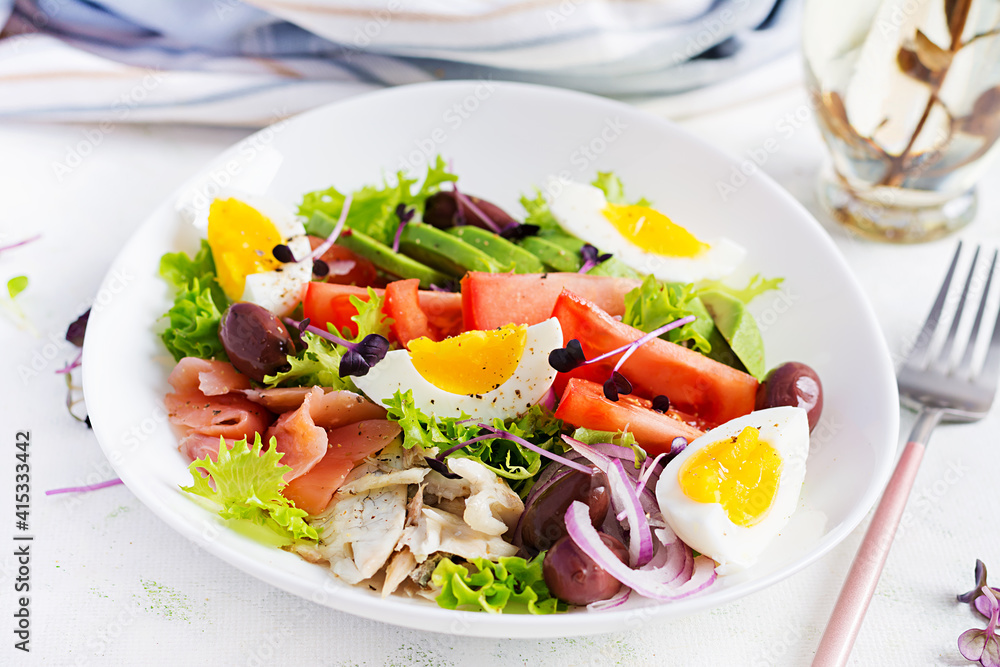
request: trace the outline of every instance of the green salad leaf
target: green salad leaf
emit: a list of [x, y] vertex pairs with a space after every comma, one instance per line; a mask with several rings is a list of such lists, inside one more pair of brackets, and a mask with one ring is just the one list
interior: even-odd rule
[[23, 275], [12, 277], [7, 283], [8, 293], [11, 299], [14, 299], [28, 287], [29, 281], [27, 276]]
[[540, 189], [535, 188], [534, 198], [524, 195], [520, 198], [520, 202], [526, 213], [523, 223], [539, 226], [540, 230], [539, 235], [544, 236], [554, 233], [563, 233], [561, 227], [555, 219], [550, 210], [544, 195]]
[[[422, 211], [427, 198], [440, 190], [444, 183], [458, 180], [457, 176], [449, 172], [442, 157], [438, 155], [433, 165], [429, 165], [427, 172], [419, 188], [413, 189], [418, 181], [402, 170], [397, 173], [394, 183], [385, 178], [381, 187], [369, 185], [354, 192], [345, 225], [360, 231], [387, 245], [391, 245], [399, 222], [395, 212], [399, 203]], [[299, 207], [299, 214], [310, 219], [305, 228], [308, 233], [323, 237], [328, 237], [340, 215], [347, 195], [331, 187], [326, 189], [307, 193]], [[325, 213], [328, 218], [312, 217], [317, 211]]]
[[591, 183], [603, 191], [606, 199], [609, 203], [623, 205], [651, 206], [651, 202], [643, 197], [635, 201], [629, 201], [625, 198], [624, 187], [618, 176], [611, 172], [598, 172], [597, 178]]
[[[269, 448], [264, 451], [261, 436], [257, 432], [253, 445], [249, 446], [246, 438], [234, 443], [232, 448], [227, 447], [224, 438], [220, 438], [220, 446], [216, 462], [209, 457], [193, 461], [188, 467], [194, 481], [191, 486], [181, 488], [185, 491], [199, 496], [221, 507], [219, 514], [226, 519], [242, 519], [268, 528], [282, 538], [290, 540], [318, 540], [317, 531], [303, 520], [307, 512], [295, 507], [293, 503], [280, 494], [286, 483], [282, 476], [292, 468], [279, 462], [284, 453], [277, 451], [274, 437], [270, 442]], [[203, 476], [201, 470], [207, 471], [208, 477]]]
[[161, 258], [159, 270], [162, 278], [177, 289], [174, 303], [164, 316], [168, 319], [168, 327], [160, 336], [175, 360], [188, 356], [210, 359], [228, 360], [218, 336], [222, 314], [228, 306], [228, 301], [217, 281], [212, 253], [206, 241], [202, 240], [200, 249], [193, 258], [182, 252], [168, 253]]
[[439, 562], [432, 575], [432, 584], [442, 590], [435, 600], [442, 608], [502, 613], [506, 611], [527, 611], [532, 614], [548, 614], [567, 610], [566, 604], [553, 597], [545, 584], [542, 568], [545, 552], [530, 560], [517, 557], [500, 557], [496, 563], [482, 558], [474, 558], [469, 563], [477, 570], [470, 573], [470, 568], [446, 558]]
[[697, 284], [697, 293], [702, 293], [711, 290], [722, 292], [740, 300], [746, 305], [758, 296], [769, 291], [779, 289], [785, 278], [764, 279], [761, 274], [755, 274], [749, 281], [746, 287], [741, 289], [732, 287], [720, 281], [702, 281]]
[[279, 387], [314, 386], [331, 387], [338, 390], [347, 389], [356, 392], [356, 388], [350, 378], [340, 378], [339, 367], [343, 352], [343, 348], [311, 332], [304, 332], [301, 337], [306, 347], [295, 356], [289, 355], [287, 359], [290, 366], [288, 370], [265, 376], [263, 382], [269, 388]]
[[[418, 445], [426, 449], [436, 447], [442, 451], [478, 436], [481, 429], [473, 422], [467, 422], [469, 416], [463, 413], [460, 417], [443, 418], [426, 414], [414, 406], [412, 391], [408, 390], [404, 393], [398, 391], [384, 403], [388, 410], [388, 418], [399, 423], [404, 435], [404, 447], [408, 449]], [[522, 497], [526, 497], [544, 463], [542, 455], [519, 444], [502, 438], [493, 438], [470, 444], [448, 456], [474, 458], [499, 476], [506, 479], [510, 487]], [[542, 407], [535, 405], [523, 415], [514, 419], [494, 419], [490, 425], [527, 440], [545, 449], [561, 453], [564, 449], [561, 439], [563, 424]]]
[[714, 324], [707, 310], [698, 298], [694, 285], [688, 284], [662, 282], [651, 276], [647, 276], [641, 286], [627, 293], [625, 297], [625, 312], [622, 319], [624, 323], [644, 331], [649, 332], [675, 320], [692, 315], [696, 317], [694, 322], [670, 331], [666, 335], [666, 339], [677, 344], [683, 344], [703, 354], [708, 354], [712, 348], [709, 340], [714, 330]]
[[[357, 310], [357, 315], [350, 318], [358, 327], [358, 336], [354, 337], [353, 342], [358, 342], [368, 335], [375, 334], [388, 338], [393, 319], [387, 316], [384, 311], [384, 296], [377, 294], [373, 288], [368, 287], [368, 301], [352, 295], [349, 298], [350, 302]], [[351, 338], [348, 331], [344, 338]]]

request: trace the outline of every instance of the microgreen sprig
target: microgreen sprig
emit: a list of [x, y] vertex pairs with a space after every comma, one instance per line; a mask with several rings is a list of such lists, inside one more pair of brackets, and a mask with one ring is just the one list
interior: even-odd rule
[[389, 341], [384, 337], [378, 334], [369, 334], [357, 342], [352, 342], [310, 324], [310, 318], [299, 321], [289, 318], [284, 318], [285, 323], [293, 327], [301, 334], [307, 331], [347, 349], [346, 353], [342, 356], [338, 370], [340, 377], [353, 376], [360, 377], [366, 375], [370, 369], [384, 358], [389, 349]]
[[[989, 613], [989, 620], [986, 629], [972, 628], [963, 633], [958, 640], [959, 651], [967, 659], [973, 662], [977, 662], [983, 667], [1000, 667], [1000, 639], [997, 635], [996, 629], [1000, 615], [1000, 603], [991, 588], [984, 585], [980, 590], [983, 597], [978, 599], [986, 599]], [[977, 604], [977, 611], [982, 611]]]
[[580, 251], [581, 256], [584, 261], [577, 273], [586, 273], [595, 267], [611, 258], [613, 254], [607, 253], [600, 254], [596, 247], [586, 242], [582, 247]]
[[[549, 353], [549, 364], [559, 372], [569, 372], [583, 365], [595, 363], [624, 352], [613, 369], [610, 377], [604, 384], [604, 394], [610, 401], [617, 401], [620, 394], [629, 394], [632, 390], [631, 384], [619, 371], [623, 364], [639, 347], [669, 331], [693, 322], [696, 318], [691, 315], [666, 324], [644, 335], [632, 342], [588, 360], [583, 352], [580, 342], [576, 339], [571, 339], [564, 348], [558, 348]], [[669, 408], [669, 400], [666, 407]]]
[[273, 257], [281, 263], [297, 263], [311, 260], [313, 264], [313, 273], [319, 277], [324, 277], [329, 274], [330, 269], [327, 263], [321, 259], [322, 255], [333, 246], [344, 228], [353, 199], [353, 194], [348, 194], [344, 202], [337, 224], [327, 239], [301, 260], [296, 259], [289, 246], [282, 244], [276, 245], [272, 250]]
[[400, 221], [395, 234], [392, 246], [393, 252], [399, 252], [399, 248], [402, 234], [406, 226], [413, 218], [416, 212], [415, 208], [407, 208], [406, 204], [401, 203], [396, 206], [395, 213]]

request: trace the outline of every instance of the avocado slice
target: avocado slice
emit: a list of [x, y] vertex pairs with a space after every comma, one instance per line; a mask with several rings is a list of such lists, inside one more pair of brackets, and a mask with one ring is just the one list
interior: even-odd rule
[[[335, 243], [370, 261], [380, 270], [389, 275], [404, 279], [413, 278], [419, 279], [421, 288], [428, 289], [433, 284], [442, 285], [450, 280], [449, 276], [435, 270], [419, 262], [394, 251], [389, 247], [361, 232], [349, 228], [344, 230]], [[315, 212], [313, 218], [321, 217], [330, 220], [329, 216], [321, 212]]]
[[[520, 243], [521, 247], [539, 259], [547, 270], [557, 272], [576, 272], [581, 268], [582, 262], [578, 247], [574, 252], [561, 245], [546, 238], [535, 236], [524, 238]], [[580, 247], [584, 244], [581, 240]]]
[[589, 275], [594, 275], [640, 279], [643, 275], [613, 255], [612, 257], [592, 268], [586, 273]]
[[497, 234], [483, 228], [465, 225], [448, 228], [447, 232], [487, 254], [505, 266], [512, 266], [515, 273], [542, 273], [545, 269], [541, 261], [534, 255]]
[[406, 255], [435, 269], [455, 277], [462, 277], [467, 271], [502, 272], [512, 269], [509, 265], [505, 265], [476, 247], [442, 230], [424, 223], [409, 223], [403, 229], [400, 239], [400, 251]]
[[714, 321], [716, 327], [735, 355], [745, 367], [748, 372], [760, 381], [766, 372], [763, 340], [756, 322], [741, 300], [729, 295], [715, 290], [702, 292], [699, 297]]

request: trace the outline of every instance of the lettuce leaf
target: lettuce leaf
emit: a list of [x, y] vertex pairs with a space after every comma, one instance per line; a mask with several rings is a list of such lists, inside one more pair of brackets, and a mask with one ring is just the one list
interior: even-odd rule
[[[265, 376], [264, 383], [267, 387], [317, 386], [332, 387], [339, 390], [359, 391], [350, 377], [340, 377], [339, 370], [341, 359], [347, 349], [312, 333], [306, 332], [301, 335], [306, 348], [296, 355], [288, 357], [289, 369], [273, 375]], [[350, 301], [358, 310], [358, 314], [350, 318], [358, 325], [358, 335], [352, 339], [350, 331], [337, 332], [332, 325], [327, 326], [330, 332], [356, 343], [369, 334], [388, 335], [392, 320], [383, 313], [384, 296], [377, 294], [372, 288], [368, 288], [369, 300], [365, 301], [355, 296], [350, 296]]]
[[[392, 398], [383, 402], [388, 411], [388, 418], [399, 423], [403, 431], [404, 447], [408, 449], [418, 445], [426, 449], [436, 447], [442, 451], [479, 435], [480, 429], [472, 422], [463, 423], [470, 417], [466, 414], [453, 418], [442, 418], [424, 413], [414, 406], [412, 389], [402, 393], [397, 391]], [[511, 488], [523, 498], [527, 496], [536, 476], [547, 461], [538, 453], [509, 440], [497, 438], [470, 444], [448, 456], [474, 458], [499, 476], [505, 478]], [[561, 439], [563, 424], [542, 407], [535, 405], [523, 415], [514, 419], [504, 420], [497, 418], [492, 421], [493, 426], [523, 438], [545, 449], [562, 453], [564, 449]]]
[[629, 201], [625, 198], [624, 187], [618, 176], [611, 172], [598, 172], [597, 178], [591, 184], [603, 191], [606, 199], [609, 203], [623, 205], [651, 206], [651, 202], [643, 197], [635, 201]]
[[539, 236], [545, 236], [554, 233], [564, 233], [561, 227], [555, 219], [550, 210], [544, 195], [540, 189], [536, 188], [533, 199], [525, 194], [520, 198], [520, 202], [526, 213], [524, 220], [524, 224], [531, 224], [540, 227]]
[[[317, 531], [303, 520], [307, 512], [295, 507], [293, 503], [280, 494], [286, 484], [282, 476], [292, 469], [280, 463], [283, 453], [277, 451], [273, 437], [268, 449], [264, 450], [260, 434], [256, 433], [253, 445], [249, 447], [246, 438], [235, 443], [231, 449], [227, 447], [224, 439], [220, 437], [220, 446], [216, 462], [209, 457], [193, 461], [189, 466], [193, 481], [192, 485], [180, 489], [206, 499], [221, 507], [220, 514], [224, 519], [241, 519], [270, 529], [282, 538], [290, 540], [318, 540]], [[203, 476], [200, 470], [207, 471], [208, 477]]]
[[740, 289], [732, 287], [720, 281], [702, 281], [698, 283], [696, 292], [701, 293], [709, 290], [713, 290], [725, 293], [738, 299], [746, 305], [758, 296], [769, 291], [779, 289], [785, 278], [764, 279], [761, 274], [755, 274], [749, 281], [746, 287]]
[[[385, 179], [381, 186], [369, 185], [354, 192], [345, 226], [361, 231], [386, 245], [391, 245], [399, 222], [395, 212], [399, 203], [422, 211], [427, 198], [441, 189], [442, 184], [457, 180], [457, 176], [449, 172], [442, 157], [438, 155], [433, 165], [429, 165], [427, 172], [419, 188], [413, 191], [418, 179], [409, 176], [402, 170], [396, 173], [395, 183]], [[308, 233], [323, 237], [329, 236], [346, 200], [346, 194], [331, 187], [326, 189], [307, 193], [299, 207], [299, 214], [310, 219], [305, 228]], [[327, 218], [312, 215], [318, 211], [327, 214]]]
[[652, 276], [647, 276], [641, 286], [627, 293], [625, 297], [625, 312], [622, 319], [624, 323], [644, 331], [649, 332], [677, 319], [693, 315], [697, 318], [694, 322], [670, 331], [666, 335], [666, 339], [677, 344], [683, 344], [703, 354], [708, 354], [712, 348], [709, 340], [715, 327], [711, 318], [704, 306], [698, 298], [694, 285], [688, 284], [661, 282]]
[[216, 279], [216, 274], [212, 253], [206, 241], [202, 240], [200, 249], [193, 258], [182, 252], [168, 253], [162, 256], [159, 268], [161, 277], [178, 290], [173, 305], [164, 316], [168, 319], [168, 327], [160, 336], [175, 360], [188, 356], [210, 359], [229, 360], [217, 335], [222, 315], [228, 305], [228, 300]]
[[542, 568], [545, 552], [530, 560], [517, 557], [500, 557], [496, 563], [479, 557], [470, 561], [477, 570], [471, 574], [469, 568], [446, 558], [439, 562], [432, 575], [432, 584], [442, 589], [436, 599], [440, 607], [454, 610], [459, 608], [490, 613], [527, 610], [531, 614], [548, 614], [567, 610], [566, 604], [553, 597], [545, 584]]

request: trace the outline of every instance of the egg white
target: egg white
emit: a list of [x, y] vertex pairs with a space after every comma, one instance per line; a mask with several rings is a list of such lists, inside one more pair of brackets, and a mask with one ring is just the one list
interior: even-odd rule
[[[712, 558], [718, 563], [717, 572], [722, 575], [740, 571], [754, 564], [773, 539], [778, 535], [796, 509], [805, 473], [805, 463], [809, 448], [809, 430], [807, 412], [799, 407], [777, 407], [754, 412], [730, 421], [706, 433], [692, 442], [664, 468], [656, 487], [657, 500], [666, 522], [684, 542], [694, 549]], [[745, 527], [732, 522], [720, 504], [696, 502], [687, 496], [680, 487], [678, 473], [687, 460], [705, 446], [737, 436], [747, 425], [759, 428], [761, 442], [766, 442], [777, 450], [782, 460], [778, 486], [772, 504], [763, 518], [753, 526]]]
[[720, 279], [732, 273], [742, 261], [746, 253], [745, 249], [725, 237], [706, 241], [711, 247], [696, 257], [670, 257], [646, 251], [622, 236], [612, 223], [604, 216], [603, 211], [608, 203], [602, 191], [595, 186], [569, 181], [561, 181], [549, 188], [548, 200], [551, 213], [563, 229], [597, 247], [603, 252], [609, 252], [639, 271], [652, 274], [662, 280], [677, 282], [693, 282], [704, 279]]
[[557, 318], [550, 319], [527, 328], [523, 353], [513, 374], [496, 389], [482, 394], [470, 395], [452, 393], [439, 388], [427, 381], [414, 366], [409, 352], [404, 349], [391, 351], [364, 376], [353, 378], [356, 386], [378, 405], [398, 392], [412, 391], [415, 406], [428, 415], [433, 414], [439, 417], [459, 417], [463, 412], [474, 418], [489, 420], [495, 418], [513, 418], [523, 413], [545, 396], [557, 374], [548, 361], [548, 355], [554, 349], [563, 346], [562, 328]]

